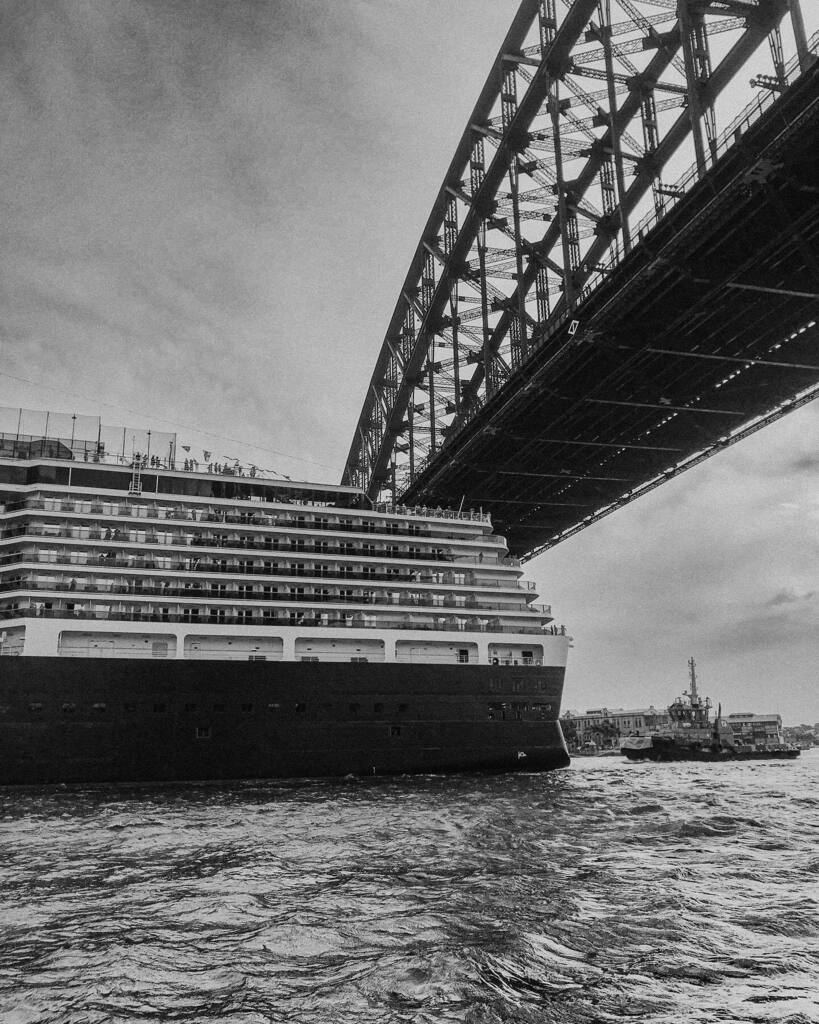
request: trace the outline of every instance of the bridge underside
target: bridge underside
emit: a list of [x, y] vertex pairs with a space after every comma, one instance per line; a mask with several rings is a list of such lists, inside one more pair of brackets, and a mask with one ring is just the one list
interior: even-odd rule
[[761, 417], [775, 418], [819, 392], [819, 212], [819, 70], [815, 64], [742, 138], [562, 323], [536, 330], [534, 354], [428, 464], [401, 499], [431, 505], [458, 505], [462, 499], [487, 511], [515, 554], [529, 557], [746, 434]]

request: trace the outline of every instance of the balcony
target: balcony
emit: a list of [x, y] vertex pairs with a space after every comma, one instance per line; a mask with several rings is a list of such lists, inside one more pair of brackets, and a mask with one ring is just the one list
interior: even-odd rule
[[141, 610], [65, 609], [52, 609], [36, 608], [32, 605], [22, 605], [16, 608], [0, 608], [0, 621], [31, 618], [58, 619], [68, 621], [111, 621], [181, 623], [189, 626], [216, 625], [240, 625], [250, 627], [344, 628], [361, 629], [417, 631], [441, 633], [483, 633], [509, 635], [543, 635], [544, 630], [539, 627], [510, 627], [488, 623], [460, 624], [454, 620], [432, 623], [416, 622], [407, 617], [400, 620], [370, 621], [355, 615], [346, 616], [312, 615], [308, 613], [283, 616], [270, 613], [260, 616], [226, 615], [220, 611], [198, 615], [182, 612]]
[[[40, 511], [92, 515], [96, 517], [139, 518], [192, 522], [284, 528], [312, 531], [320, 531], [459, 540], [475, 539], [473, 534], [439, 532], [418, 524], [404, 526], [395, 521], [362, 519], [350, 522], [339, 521], [319, 512], [296, 516], [279, 513], [240, 509], [235, 510], [164, 505], [154, 501], [119, 501], [109, 496], [95, 498], [30, 498], [5, 504], [5, 512]], [[441, 518], [459, 521], [489, 523], [489, 516], [452, 513]], [[482, 540], [489, 544], [497, 543], [499, 539], [492, 534], [480, 534]], [[350, 519], [350, 509], [339, 509], [337, 514]]]
[[400, 595], [396, 600], [389, 592], [323, 593], [306, 590], [302, 594], [289, 588], [268, 588], [256, 590], [205, 583], [183, 586], [177, 584], [161, 585], [143, 585], [140, 580], [134, 579], [127, 585], [116, 583], [89, 585], [83, 579], [60, 582], [21, 579], [0, 582], [0, 593], [70, 595], [80, 600], [104, 599], [112, 595], [138, 600], [156, 597], [204, 604], [212, 601], [255, 604], [271, 602], [286, 604], [314, 604], [367, 605], [383, 609], [393, 607], [416, 607], [432, 615], [457, 614], [460, 610], [485, 613], [494, 617], [517, 616], [529, 612], [529, 605], [511, 605], [504, 607], [481, 602], [470, 596], [464, 603], [456, 603], [453, 597], [441, 604], [412, 595]]

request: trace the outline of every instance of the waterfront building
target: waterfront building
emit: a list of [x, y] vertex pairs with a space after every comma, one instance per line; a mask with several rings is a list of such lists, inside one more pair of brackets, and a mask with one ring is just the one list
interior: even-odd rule
[[648, 707], [632, 708], [601, 708], [589, 709], [584, 712], [574, 711], [567, 711], [563, 717], [572, 722], [577, 739], [578, 745], [593, 743], [598, 746], [613, 746], [621, 735], [645, 735], [670, 723], [667, 709], [657, 709], [652, 705]]
[[745, 744], [761, 745], [768, 744], [779, 744], [783, 743], [782, 722], [781, 716], [777, 714], [758, 714], [746, 712], [728, 714], [723, 719], [730, 729], [735, 739]]

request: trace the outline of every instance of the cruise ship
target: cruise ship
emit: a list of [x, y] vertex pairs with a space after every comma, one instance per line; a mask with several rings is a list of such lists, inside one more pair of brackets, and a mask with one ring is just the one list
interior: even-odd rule
[[0, 784], [166, 781], [558, 768], [570, 763], [558, 721], [569, 636], [558, 627], [483, 512], [376, 504], [355, 488], [294, 481], [235, 463], [179, 458], [176, 434], [105, 427], [94, 418], [45, 414], [25, 433], [22, 412], [0, 436]]

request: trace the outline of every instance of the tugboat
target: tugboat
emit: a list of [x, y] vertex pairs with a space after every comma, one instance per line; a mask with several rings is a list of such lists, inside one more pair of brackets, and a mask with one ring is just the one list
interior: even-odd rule
[[695, 660], [692, 656], [688, 661], [690, 688], [674, 700], [668, 709], [670, 724], [667, 728], [645, 736], [631, 736], [623, 739], [620, 746], [621, 752], [631, 761], [721, 761], [777, 759], [794, 759], [800, 755], [799, 749], [783, 742], [759, 744], [755, 743], [739, 743], [721, 712], [721, 705], [714, 721], [710, 722], [711, 700], [700, 696], [698, 691]]

